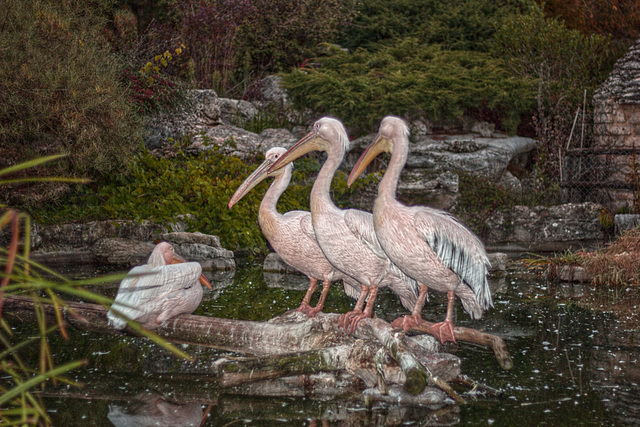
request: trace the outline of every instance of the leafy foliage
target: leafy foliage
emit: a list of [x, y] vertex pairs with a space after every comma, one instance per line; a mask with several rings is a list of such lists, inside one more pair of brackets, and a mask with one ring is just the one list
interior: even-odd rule
[[610, 0], [606, 1], [596, 0], [536, 0], [549, 16], [557, 17], [563, 20], [569, 28], [576, 29], [585, 34], [593, 34], [610, 35], [624, 46], [628, 47], [629, 43], [637, 40], [640, 35], [640, 3], [635, 0]]
[[173, 50], [173, 54], [168, 50], [161, 54], [156, 55], [153, 59], [145, 64], [140, 70], [133, 72], [126, 69], [123, 72], [123, 79], [130, 81], [131, 99], [139, 108], [139, 112], [143, 114], [149, 114], [157, 112], [170, 110], [184, 102], [185, 96], [180, 84], [176, 83], [174, 78], [169, 74], [163, 71], [167, 69], [170, 65], [175, 56], [180, 56], [185, 45], [181, 45]]
[[58, 163], [57, 169], [46, 171], [50, 174], [66, 173], [96, 177], [112, 174], [120, 175], [126, 172], [131, 157], [139, 143], [139, 121], [120, 82], [120, 67], [101, 32], [104, 23], [95, 9], [78, 0], [62, 2], [50, 0], [29, 1], [7, 0], [4, 4], [0, 36], [0, 149], [2, 153], [0, 166], [55, 153], [69, 153], [67, 160]]
[[[37, 386], [44, 387], [46, 382], [76, 384], [62, 376], [67, 372], [83, 365], [86, 361], [73, 361], [57, 367], [54, 361], [54, 355], [49, 340], [52, 333], [58, 331], [64, 340], [68, 340], [69, 336], [60, 311], [68, 308], [64, 298], [70, 296], [105, 305], [110, 304], [113, 300], [83, 289], [85, 285], [122, 280], [122, 275], [72, 282], [54, 271], [30, 260], [31, 234], [31, 220], [28, 215], [13, 209], [7, 209], [0, 213], [0, 230], [8, 239], [7, 247], [0, 247], [0, 335], [3, 348], [0, 352], [0, 369], [3, 373], [3, 380], [0, 384], [0, 423], [10, 425], [49, 425], [51, 421], [39, 397], [31, 392]], [[34, 302], [36, 336], [27, 338], [15, 333], [3, 314], [4, 297], [12, 295], [26, 296]], [[30, 181], [34, 178], [20, 178], [17, 173], [35, 168], [60, 157], [57, 155], [36, 159], [0, 170], [0, 186], [24, 180]], [[179, 356], [189, 358], [185, 353], [132, 322], [130, 325], [140, 333]], [[24, 360], [21, 354], [22, 350], [39, 344], [39, 357], [36, 369]], [[50, 326], [45, 314], [44, 303], [51, 304], [55, 310], [56, 322]], [[77, 178], [45, 177], [45, 180], [78, 182]]]
[[499, 126], [513, 131], [520, 120], [520, 115], [533, 107], [533, 93], [532, 80], [525, 78], [514, 78], [506, 70], [501, 61], [479, 52], [446, 51], [436, 46], [424, 46], [416, 39], [406, 39], [391, 47], [386, 47], [375, 53], [360, 49], [351, 54], [334, 46], [327, 46], [327, 54], [313, 61], [320, 63], [321, 68], [303, 68], [284, 75], [283, 82], [295, 106], [301, 110], [310, 109], [319, 115], [333, 115], [342, 119], [354, 134], [373, 131], [382, 117], [387, 114], [394, 114], [405, 117], [425, 116], [431, 120], [455, 123], [467, 109], [477, 107], [499, 108], [505, 113]]
[[577, 108], [591, 108], [587, 105], [583, 106], [583, 99], [591, 99], [595, 87], [604, 80], [612, 64], [610, 39], [599, 35], [587, 36], [575, 30], [568, 29], [561, 20], [546, 18], [541, 8], [535, 8], [529, 15], [516, 16], [506, 19], [495, 35], [495, 54], [503, 57], [512, 74], [526, 78], [533, 78], [537, 80], [536, 101], [536, 110], [534, 121], [537, 136], [542, 142], [544, 157], [547, 161], [546, 171], [550, 176], [559, 177], [561, 157], [566, 148], [572, 122]]
[[490, 49], [490, 43], [496, 24], [506, 17], [527, 11], [534, 4], [532, 0], [506, 0], [502, 1], [484, 0], [466, 0], [453, 2], [438, 0], [415, 1], [409, 0], [365, 0], [354, 3], [354, 19], [348, 23], [339, 38], [338, 43], [351, 50], [361, 47], [371, 50], [377, 50], [383, 46], [394, 45], [398, 39], [409, 37], [416, 38], [425, 44], [439, 44], [448, 50], [461, 50], [486, 51]]
[[[257, 223], [257, 211], [261, 200], [270, 182], [263, 182], [246, 196], [230, 210], [227, 205], [235, 190], [263, 159], [260, 155], [250, 163], [244, 163], [237, 157], [221, 155], [217, 146], [210, 146], [211, 150], [195, 156], [187, 155], [178, 147], [174, 158], [156, 157], [146, 150], [135, 159], [132, 174], [125, 180], [92, 187], [81, 187], [64, 203], [51, 203], [47, 207], [33, 212], [35, 219], [45, 223], [68, 221], [72, 219], [114, 219], [149, 220], [160, 223], [175, 222], [178, 215], [184, 215], [190, 229], [219, 236], [224, 247], [234, 250], [240, 248], [249, 249], [257, 253], [266, 251], [266, 242]], [[309, 158], [297, 160], [292, 183], [281, 199], [279, 206], [282, 212], [297, 209], [307, 210], [312, 178], [318, 170], [317, 162]], [[345, 178], [342, 174], [336, 181], [334, 195], [339, 201], [349, 196]]]
[[182, 15], [181, 34], [195, 66], [195, 76], [200, 85], [213, 88], [222, 93], [242, 93], [244, 88], [249, 87], [251, 82], [269, 72], [284, 70], [297, 65], [310, 56], [318, 42], [331, 38], [343, 20], [341, 0], [304, 0], [293, 2], [286, 0], [258, 0], [249, 2], [242, 0], [219, 1], [213, 0], [190, 0], [181, 6]]

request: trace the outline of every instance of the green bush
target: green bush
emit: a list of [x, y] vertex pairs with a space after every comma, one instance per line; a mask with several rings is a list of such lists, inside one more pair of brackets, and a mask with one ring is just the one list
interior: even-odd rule
[[376, 51], [382, 46], [395, 44], [395, 40], [413, 36], [426, 44], [439, 44], [448, 50], [461, 50], [488, 51], [496, 24], [506, 17], [518, 14], [530, 9], [535, 3], [531, 0], [464, 0], [460, 1], [432, 0], [421, 1], [405, 0], [363, 0], [355, 3], [353, 20], [345, 26], [338, 43], [351, 50], [361, 47]]
[[[494, 54], [502, 58], [512, 74], [523, 78], [532, 78], [536, 80], [536, 108], [534, 122], [536, 136], [541, 142], [543, 154], [548, 163], [544, 166], [549, 176], [559, 176], [561, 156], [569, 145], [568, 139], [577, 108], [583, 107], [583, 99], [590, 100], [596, 87], [604, 81], [613, 63], [613, 57], [610, 39], [599, 35], [587, 36], [576, 30], [568, 29], [561, 20], [546, 18], [540, 8], [536, 7], [529, 14], [508, 18], [497, 31], [494, 40]], [[591, 102], [587, 101], [585, 106], [588, 114], [591, 107]], [[583, 141], [582, 145], [587, 146], [589, 142]]]
[[312, 55], [318, 43], [332, 38], [345, 19], [341, 0], [301, 0], [294, 2], [287, 0], [256, 0], [249, 2], [242, 0], [219, 1], [213, 0], [190, 0], [181, 6], [180, 34], [194, 63], [196, 80], [200, 86], [212, 88], [225, 95], [242, 95], [252, 82], [266, 74], [288, 69], [299, 64]]
[[103, 35], [105, 23], [100, 17], [100, 13], [82, 1], [76, 0], [61, 2], [53, 0], [7, 0], [4, 4], [0, 36], [0, 144], [3, 154], [0, 166], [10, 164], [44, 155], [63, 153], [69, 154], [65, 161], [57, 163], [57, 170], [45, 170], [48, 175], [62, 173], [95, 177], [109, 175], [122, 175], [128, 168], [133, 152], [139, 148], [139, 121], [128, 98], [127, 92], [121, 83], [120, 67]]
[[[177, 215], [193, 214], [186, 219], [189, 229], [219, 236], [224, 247], [234, 250], [241, 248], [250, 250], [255, 253], [265, 252], [267, 247], [257, 222], [258, 208], [266, 189], [272, 180], [268, 179], [249, 193], [231, 209], [226, 208], [229, 200], [238, 187], [263, 159], [260, 155], [251, 163], [246, 163], [234, 156], [221, 155], [217, 147], [213, 146], [211, 151], [205, 151], [196, 156], [187, 156], [178, 148], [173, 158], [157, 157], [146, 151], [135, 158], [131, 174], [126, 180], [112, 181], [103, 185], [80, 187], [65, 202], [52, 202], [32, 213], [35, 220], [45, 224], [81, 220], [101, 220], [112, 219], [149, 220], [159, 223], [175, 222]], [[297, 209], [308, 210], [311, 185], [319, 166], [311, 157], [296, 161], [292, 183], [281, 199], [279, 205], [280, 212], [284, 212]], [[346, 186], [346, 177], [342, 173], [337, 180], [333, 196], [339, 200], [346, 200], [350, 191]]]
[[582, 101], [584, 89], [592, 90], [605, 79], [612, 64], [610, 39], [599, 35], [587, 36], [576, 30], [568, 29], [561, 20], [545, 18], [543, 10], [536, 6], [529, 14], [512, 16], [504, 21], [495, 34], [493, 50], [495, 55], [503, 58], [510, 71], [516, 75], [534, 78], [538, 80], [538, 97], [548, 105], [556, 104], [558, 99], [567, 98], [571, 101]]
[[497, 125], [508, 130], [515, 130], [521, 115], [533, 108], [534, 92], [532, 79], [516, 78], [509, 74], [501, 62], [485, 53], [441, 50], [438, 46], [424, 46], [415, 39], [405, 39], [390, 47], [386, 47], [375, 53], [360, 49], [351, 54], [334, 46], [328, 46], [326, 56], [314, 59], [321, 67], [298, 69], [283, 75], [283, 82], [295, 107], [303, 111], [309, 109], [320, 115], [333, 115], [343, 120], [354, 136], [361, 133], [374, 131], [383, 116], [393, 114], [409, 118], [420, 116], [434, 121], [456, 123], [468, 108], [498, 108], [505, 113]]

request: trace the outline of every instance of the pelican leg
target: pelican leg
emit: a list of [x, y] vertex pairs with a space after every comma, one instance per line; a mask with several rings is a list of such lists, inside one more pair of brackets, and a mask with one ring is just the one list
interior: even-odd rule
[[362, 312], [366, 298], [369, 293], [369, 287], [365, 285], [361, 285], [361, 292], [359, 296], [355, 306], [353, 310], [342, 315], [339, 320], [339, 326], [344, 328], [345, 332], [347, 332], [348, 327], [350, 324], [352, 317], [362, 314]]
[[321, 312], [324, 306], [326, 298], [330, 289], [331, 281], [325, 280], [322, 284], [323, 288], [318, 302], [315, 307], [310, 309], [308, 313], [307, 312], [308, 317], [315, 317], [317, 313]]
[[318, 280], [314, 278], [310, 278], [310, 282], [309, 287], [299, 307], [294, 311], [298, 311], [308, 315], [311, 309], [310, 302], [312, 296], [316, 289]]
[[440, 340], [442, 344], [448, 341], [456, 342], [454, 330], [453, 319], [453, 309], [455, 301], [455, 295], [454, 291], [447, 291], [447, 298], [448, 300], [446, 317], [444, 321], [439, 323], [433, 324], [430, 328], [430, 333]]
[[403, 329], [405, 333], [410, 329], [418, 325], [423, 322], [421, 315], [422, 310], [424, 306], [428, 293], [428, 286], [419, 283], [419, 292], [417, 300], [411, 315], [399, 317], [392, 322], [392, 327], [396, 329]]
[[375, 285], [370, 287], [369, 297], [366, 306], [364, 310], [361, 314], [354, 316], [351, 320], [349, 331], [350, 334], [353, 334], [360, 320], [364, 318], [372, 318], [373, 308], [377, 295], [378, 289]]

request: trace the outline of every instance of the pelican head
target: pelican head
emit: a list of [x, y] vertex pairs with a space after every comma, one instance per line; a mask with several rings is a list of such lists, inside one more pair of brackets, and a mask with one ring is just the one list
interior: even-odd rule
[[327, 152], [333, 147], [341, 149], [345, 152], [349, 149], [349, 140], [343, 124], [337, 119], [329, 117], [323, 117], [315, 122], [311, 131], [304, 137], [290, 148], [268, 171], [269, 175], [273, 175], [274, 172], [303, 155], [313, 151], [323, 151]]
[[[164, 241], [156, 245], [149, 258], [147, 263], [153, 267], [157, 267], [166, 265], [183, 263], [187, 262], [186, 260], [175, 252], [173, 245]], [[202, 274], [199, 280], [201, 284], [212, 290], [212, 286], [208, 279]]]
[[374, 139], [367, 147], [354, 166], [347, 180], [347, 185], [350, 187], [357, 178], [364, 170], [373, 159], [377, 157], [380, 153], [386, 152], [391, 153], [393, 150], [393, 141], [400, 137], [409, 138], [409, 128], [407, 124], [402, 118], [395, 116], [385, 116], [381, 122], [378, 133]]
[[[230, 200], [228, 204], [229, 209], [240, 200], [252, 189], [269, 176], [278, 176], [283, 174], [286, 169], [282, 168], [272, 172], [269, 172], [272, 166], [287, 150], [281, 147], [273, 147], [266, 152], [264, 161], [238, 188]], [[290, 164], [290, 169], [292, 169], [294, 165]]]

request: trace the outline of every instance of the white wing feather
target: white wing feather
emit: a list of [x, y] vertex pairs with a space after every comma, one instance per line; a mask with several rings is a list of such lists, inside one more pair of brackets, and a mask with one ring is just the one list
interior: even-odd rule
[[310, 213], [307, 215], [301, 216], [300, 221], [301, 230], [311, 239], [315, 241], [317, 240], [316, 237], [312, 224], [311, 214]]
[[386, 253], [385, 253], [380, 245], [374, 230], [372, 214], [362, 211], [353, 209], [345, 210], [344, 218], [349, 230], [359, 239], [370, 248], [375, 255], [382, 259], [387, 259]]
[[444, 265], [449, 268], [460, 277], [460, 279], [472, 289], [476, 296], [478, 303], [485, 309], [493, 305], [487, 278], [488, 269], [490, 265], [484, 246], [477, 236], [476, 236], [460, 223], [451, 215], [443, 211], [431, 210], [420, 210], [414, 214], [414, 224], [420, 235], [424, 239]]
[[108, 313], [109, 323], [117, 329], [122, 329], [127, 322], [115, 314], [113, 309], [127, 318], [135, 320], [148, 314], [158, 314], [165, 309], [166, 304], [173, 304], [170, 300], [179, 296], [181, 291], [195, 285], [200, 286], [198, 280], [202, 272], [200, 264], [196, 262], [175, 264], [150, 268], [146, 265], [133, 268], [121, 283], [114, 303]]

